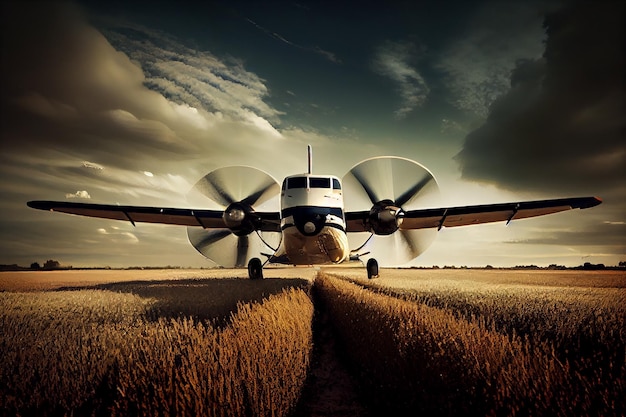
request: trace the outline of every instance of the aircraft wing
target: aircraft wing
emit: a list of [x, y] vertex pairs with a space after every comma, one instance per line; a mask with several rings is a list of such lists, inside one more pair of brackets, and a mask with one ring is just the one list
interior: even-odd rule
[[[492, 204], [416, 210], [406, 211], [400, 229], [414, 229], [452, 227], [503, 221], [509, 222], [514, 220], [545, 215], [573, 209], [584, 209], [599, 205], [602, 201], [596, 197], [578, 197], [570, 198]], [[346, 212], [347, 232], [360, 232], [369, 231], [368, 223], [369, 210], [359, 212]]]
[[[223, 210], [204, 210], [173, 208], [111, 205], [69, 202], [41, 201], [31, 201], [26, 204], [31, 208], [91, 217], [128, 221], [135, 225], [136, 222], [140, 222], [201, 227], [209, 229], [214, 228], [227, 228], [222, 218]], [[280, 212], [254, 212], [259, 221], [258, 230], [263, 231], [280, 232]]]

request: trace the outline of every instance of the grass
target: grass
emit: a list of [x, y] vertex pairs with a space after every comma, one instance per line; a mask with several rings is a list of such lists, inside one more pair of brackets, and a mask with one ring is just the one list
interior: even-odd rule
[[397, 414], [409, 414], [418, 411], [431, 415], [624, 415], [626, 368], [624, 357], [626, 342], [626, 320], [623, 288], [544, 288], [537, 286], [522, 288], [508, 285], [485, 287], [484, 282], [467, 281], [454, 283], [447, 280], [404, 283], [400, 284], [386, 279], [371, 281], [340, 278], [323, 273], [318, 276], [315, 287], [324, 306], [338, 320], [334, 322], [353, 366], [361, 376], [376, 407], [380, 410], [393, 410]]

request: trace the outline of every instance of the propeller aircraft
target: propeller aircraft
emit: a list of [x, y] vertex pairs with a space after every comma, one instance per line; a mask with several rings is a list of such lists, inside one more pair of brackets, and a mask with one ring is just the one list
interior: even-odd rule
[[[262, 279], [264, 264], [271, 263], [302, 265], [336, 264], [351, 260], [366, 262], [368, 278], [379, 276], [379, 259], [383, 266], [404, 264], [423, 253], [441, 228], [503, 221], [508, 225], [511, 221], [574, 209], [585, 209], [602, 204], [598, 197], [581, 197], [453, 207], [429, 207], [427, 203], [439, 193], [437, 182], [431, 172], [419, 163], [405, 158], [389, 156], [371, 158], [358, 163], [342, 178], [331, 175], [312, 174], [312, 150], [308, 147], [308, 173], [285, 177], [281, 187], [272, 176], [258, 169], [244, 166], [231, 166], [216, 169], [199, 180], [189, 192], [207, 198], [220, 209], [197, 209], [115, 205], [46, 201], [31, 201], [26, 204], [31, 208], [91, 217], [128, 221], [134, 226], [139, 222], [187, 226], [188, 241], [203, 255], [222, 267], [247, 267], [250, 279]], [[272, 205], [273, 209], [260, 209]]]

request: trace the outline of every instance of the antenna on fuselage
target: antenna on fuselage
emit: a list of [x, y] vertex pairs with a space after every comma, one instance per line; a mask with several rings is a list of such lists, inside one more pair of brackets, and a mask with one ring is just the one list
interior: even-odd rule
[[307, 146], [308, 152], [308, 173], [309, 175], [312, 174], [312, 146], [310, 145]]

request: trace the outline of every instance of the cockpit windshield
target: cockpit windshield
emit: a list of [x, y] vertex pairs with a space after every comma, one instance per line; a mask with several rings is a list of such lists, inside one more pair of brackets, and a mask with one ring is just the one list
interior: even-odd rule
[[341, 190], [341, 186], [339, 180], [335, 178], [325, 177], [311, 177], [304, 176], [300, 177], [290, 177], [286, 179], [283, 183], [283, 189], [313, 188], [319, 188], [328, 189]]
[[286, 180], [287, 182], [287, 188], [290, 189], [303, 188], [307, 188], [307, 178], [305, 177], [291, 177]]
[[330, 188], [330, 178], [309, 177], [309, 182], [310, 188]]

